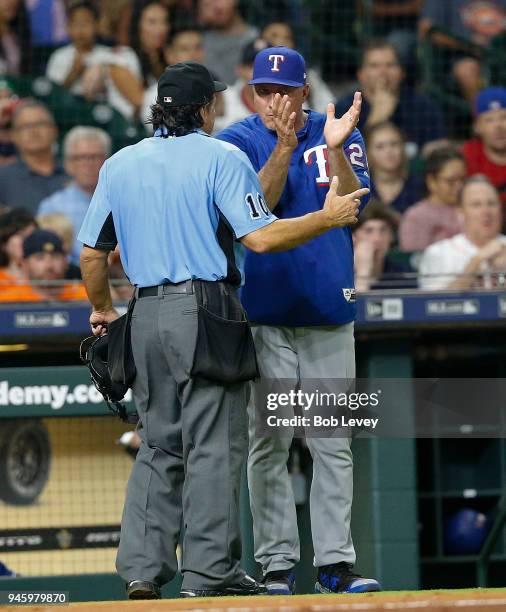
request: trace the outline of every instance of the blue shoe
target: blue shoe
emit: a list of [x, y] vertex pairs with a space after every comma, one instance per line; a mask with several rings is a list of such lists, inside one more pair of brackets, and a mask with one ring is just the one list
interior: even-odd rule
[[269, 572], [265, 575], [264, 582], [268, 595], [294, 595], [296, 586], [295, 581], [295, 572], [292, 570], [281, 570]]
[[317, 581], [315, 585], [315, 593], [322, 593], [326, 594], [339, 593], [360, 593], [381, 591], [380, 584], [374, 579], [364, 578], [358, 574], [354, 573], [351, 565], [345, 562], [320, 567], [318, 570]]

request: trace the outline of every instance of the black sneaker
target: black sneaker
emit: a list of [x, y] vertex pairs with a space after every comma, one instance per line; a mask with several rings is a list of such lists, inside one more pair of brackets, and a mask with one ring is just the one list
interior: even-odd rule
[[352, 566], [344, 561], [339, 563], [320, 567], [318, 570], [317, 581], [315, 585], [315, 592], [328, 594], [333, 593], [358, 593], [382, 591], [379, 582], [374, 579], [363, 578], [361, 575], [357, 574], [352, 571]]
[[158, 586], [151, 582], [140, 580], [132, 580], [126, 584], [126, 590], [128, 598], [133, 600], [144, 599], [161, 599], [161, 594], [160, 589]]
[[295, 583], [295, 572], [292, 570], [280, 570], [267, 573], [264, 578], [264, 582], [268, 595], [294, 595], [296, 586]]
[[221, 589], [197, 589], [185, 588], [180, 591], [181, 598], [196, 597], [235, 596], [263, 595], [267, 594], [267, 590], [265, 586], [246, 574], [245, 575], [240, 582]]

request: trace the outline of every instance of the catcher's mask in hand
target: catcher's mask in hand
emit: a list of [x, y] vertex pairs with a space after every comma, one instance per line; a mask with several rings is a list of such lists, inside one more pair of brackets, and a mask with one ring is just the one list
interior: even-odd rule
[[137, 420], [136, 415], [127, 415], [126, 408], [121, 402], [128, 390], [129, 386], [125, 384], [121, 384], [112, 381], [108, 367], [108, 347], [109, 339], [107, 334], [97, 337], [91, 336], [82, 340], [80, 347], [80, 355], [81, 359], [89, 369], [92, 381], [96, 388], [102, 395], [110, 410], [117, 415], [124, 421], [132, 422], [132, 416]]

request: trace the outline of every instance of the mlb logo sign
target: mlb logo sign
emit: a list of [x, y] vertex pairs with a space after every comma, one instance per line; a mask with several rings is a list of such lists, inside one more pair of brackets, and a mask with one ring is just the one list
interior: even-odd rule
[[172, 97], [168, 96], [164, 96], [163, 101], [164, 99], [164, 103], [172, 103]]
[[343, 288], [342, 291], [343, 291], [343, 295], [346, 301], [350, 303], [352, 303], [356, 302], [356, 290], [353, 288]]

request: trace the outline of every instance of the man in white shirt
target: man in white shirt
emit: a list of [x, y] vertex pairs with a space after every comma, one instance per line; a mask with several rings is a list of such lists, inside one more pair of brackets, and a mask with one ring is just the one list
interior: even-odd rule
[[127, 47], [110, 48], [96, 43], [98, 28], [98, 16], [94, 5], [85, 0], [77, 0], [68, 7], [68, 32], [72, 43], [56, 50], [49, 59], [46, 74], [50, 80], [66, 88], [75, 95], [81, 95], [91, 101], [103, 100], [125, 117], [130, 118], [134, 115], [136, 108], [124, 93], [130, 90], [135, 90], [140, 87], [141, 71], [139, 61], [134, 51]]
[[434, 243], [424, 251], [420, 264], [419, 287], [425, 290], [436, 290], [445, 289], [464, 290], [472, 288], [492, 288], [505, 285], [506, 277], [506, 236], [500, 233], [502, 224], [502, 208], [497, 191], [488, 179], [481, 175], [475, 175], [467, 180], [462, 190], [459, 203], [463, 220], [463, 232], [451, 238]]

